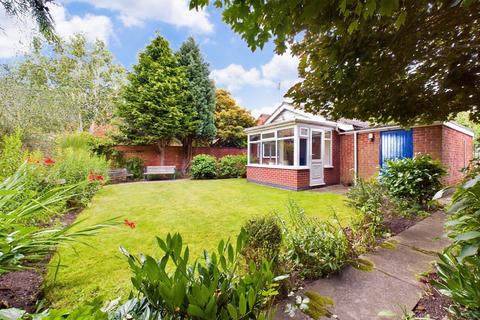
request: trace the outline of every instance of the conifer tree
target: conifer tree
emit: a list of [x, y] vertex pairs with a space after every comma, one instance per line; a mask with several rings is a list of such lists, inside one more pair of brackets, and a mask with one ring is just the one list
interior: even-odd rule
[[180, 135], [183, 114], [182, 109], [185, 104], [186, 94], [184, 88], [188, 85], [184, 68], [178, 66], [177, 61], [170, 48], [169, 42], [161, 36], [157, 34], [156, 38], [140, 53], [138, 63], [133, 67], [133, 71], [128, 76], [129, 84], [124, 88], [123, 99], [118, 108], [118, 114], [121, 120], [120, 131], [129, 142], [137, 144], [156, 144], [160, 152], [162, 166], [163, 164], [165, 147], [175, 138]]
[[214, 119], [215, 105], [215, 89], [213, 84], [209, 77], [209, 66], [204, 60], [199, 48], [192, 37], [189, 37], [181, 46], [176, 54], [179, 66], [184, 67], [187, 78], [187, 85], [185, 89], [187, 91], [185, 103], [182, 109], [181, 129], [179, 133], [178, 138], [182, 141], [183, 151], [183, 157], [182, 172], [186, 173], [192, 157], [192, 149], [194, 141], [210, 141], [215, 137], [216, 131]]

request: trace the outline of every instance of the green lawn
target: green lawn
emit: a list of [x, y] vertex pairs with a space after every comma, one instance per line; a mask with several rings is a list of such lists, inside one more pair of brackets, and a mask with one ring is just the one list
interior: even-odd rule
[[[168, 232], [180, 232], [190, 248], [192, 257], [199, 255], [204, 248], [213, 250], [220, 239], [234, 238], [245, 221], [252, 217], [269, 214], [274, 210], [282, 212], [289, 199], [296, 201], [309, 214], [325, 219], [330, 218], [333, 207], [344, 222], [348, 223], [352, 212], [343, 204], [344, 196], [328, 193], [286, 191], [250, 183], [242, 179], [195, 181], [184, 180], [165, 182], [135, 183], [106, 186], [95, 196], [90, 206], [81, 213], [79, 219], [86, 219], [82, 224], [92, 224], [101, 222], [116, 216], [136, 222], [137, 226], [134, 230], [124, 226], [104, 230], [96, 236], [86, 239], [91, 246], [77, 244], [73, 247], [63, 247], [50, 264], [47, 298], [57, 307], [72, 306], [99, 296], [105, 299], [128, 296], [130, 285], [130, 272], [125, 257], [119, 253], [118, 246], [123, 246], [133, 254], [141, 253], [158, 254], [154, 236], [164, 237]], [[52, 280], [58, 256], [62, 265], [58, 272], [54, 286]]]

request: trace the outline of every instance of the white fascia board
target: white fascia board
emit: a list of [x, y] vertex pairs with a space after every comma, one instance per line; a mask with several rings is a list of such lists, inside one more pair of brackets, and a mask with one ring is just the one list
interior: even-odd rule
[[[474, 132], [470, 129], [452, 122], [444, 122], [436, 121], [431, 124], [425, 125], [418, 125], [412, 126], [412, 128], [427, 127], [432, 126], [443, 125], [450, 128], [470, 136], [474, 137]], [[398, 125], [389, 125], [391, 126], [386, 126], [374, 128], [369, 128], [349, 131], [341, 133], [340, 134], [344, 135], [353, 134], [354, 132], [359, 133], [365, 133], [385, 131], [404, 129]]]

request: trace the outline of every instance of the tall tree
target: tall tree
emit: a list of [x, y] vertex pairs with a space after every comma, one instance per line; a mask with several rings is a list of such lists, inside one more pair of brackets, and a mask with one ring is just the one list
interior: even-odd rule
[[[41, 33], [48, 39], [55, 39], [54, 26], [54, 22], [50, 14], [49, 9], [47, 5], [50, 3], [54, 3], [54, 0], [0, 0], [0, 5], [2, 5], [8, 15], [16, 17], [22, 17], [27, 16], [33, 19], [37, 24]], [[0, 25], [0, 31], [1, 29], [1, 23]]]
[[3, 66], [0, 71], [0, 132], [11, 132], [17, 127], [22, 128], [27, 143], [36, 141], [43, 135], [69, 130], [83, 130], [88, 128], [92, 122], [103, 123], [110, 121], [121, 86], [124, 82], [124, 70], [122, 66], [115, 63], [112, 55], [103, 42], [88, 43], [82, 35], [76, 35], [68, 40], [59, 40], [52, 45], [40, 38], [34, 38], [32, 45], [32, 51], [20, 59]]
[[[287, 94], [298, 104], [303, 103], [308, 111], [318, 112], [332, 118], [346, 117], [379, 122], [399, 122], [407, 125], [417, 122], [426, 122], [449, 119], [459, 112], [468, 110], [475, 121], [480, 119], [480, 0], [345, 0], [327, 1], [309, 0], [303, 1], [289, 0], [281, 1], [225, 0], [215, 1], [216, 5], [224, 8], [223, 18], [254, 49], [261, 47], [273, 37], [278, 52], [282, 52], [290, 45], [293, 53], [301, 57], [300, 76], [305, 79], [291, 88]], [[208, 5], [209, 0], [191, 0], [191, 7]]]
[[139, 62], [133, 66], [133, 70], [128, 76], [129, 83], [124, 87], [123, 100], [118, 107], [118, 112], [121, 122], [119, 128], [121, 132], [128, 141], [139, 144], [156, 144], [159, 149], [163, 166], [165, 148], [172, 140], [180, 135], [182, 120], [182, 109], [185, 104], [187, 80], [185, 71], [183, 67], [179, 67], [177, 61], [170, 48], [169, 42], [158, 34], [155, 38], [139, 56]]
[[191, 161], [193, 142], [197, 140], [209, 141], [215, 137], [216, 131], [214, 120], [215, 104], [215, 89], [213, 84], [209, 77], [209, 66], [204, 60], [199, 48], [192, 37], [189, 37], [181, 46], [176, 54], [179, 66], [185, 69], [187, 80], [187, 86], [185, 89], [187, 92], [185, 103], [182, 109], [181, 129], [178, 138], [181, 140], [183, 148], [183, 157], [182, 172], [186, 172]]
[[237, 104], [229, 92], [223, 89], [216, 89], [216, 96], [215, 123], [217, 129], [217, 135], [214, 144], [218, 146], [235, 147], [245, 147], [247, 143], [246, 139], [245, 128], [255, 126], [257, 122], [255, 118], [245, 109], [237, 105]]

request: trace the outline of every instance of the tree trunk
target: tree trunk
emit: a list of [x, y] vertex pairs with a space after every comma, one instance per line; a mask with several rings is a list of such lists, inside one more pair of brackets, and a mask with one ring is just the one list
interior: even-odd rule
[[166, 144], [163, 142], [159, 142], [161, 141], [157, 142], [157, 146], [159, 150], [160, 158], [160, 166], [163, 166], [164, 164], [165, 152]]
[[182, 149], [183, 153], [182, 160], [182, 167], [181, 169], [182, 175], [186, 175], [190, 166], [192, 158], [193, 150], [193, 138], [189, 137], [188, 137], [182, 140]]

